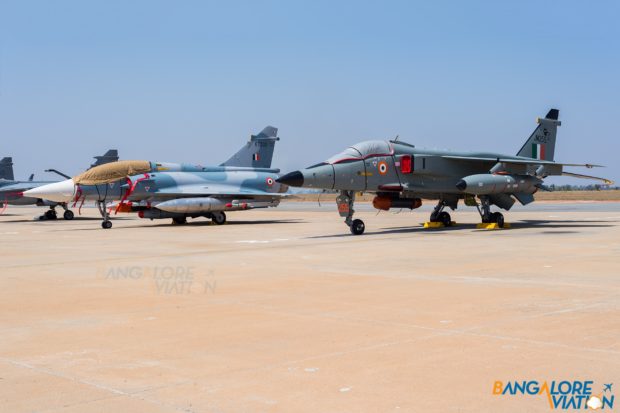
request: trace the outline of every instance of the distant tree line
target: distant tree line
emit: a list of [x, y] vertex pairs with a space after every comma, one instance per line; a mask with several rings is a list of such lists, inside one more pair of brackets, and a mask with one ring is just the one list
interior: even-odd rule
[[597, 184], [581, 185], [558, 185], [552, 184], [548, 187], [554, 191], [590, 191], [613, 190], [619, 190], [620, 188], [619, 186], [614, 186]]

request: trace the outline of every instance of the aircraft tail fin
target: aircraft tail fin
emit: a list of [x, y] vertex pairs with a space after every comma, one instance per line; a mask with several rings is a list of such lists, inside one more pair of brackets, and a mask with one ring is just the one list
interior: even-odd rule
[[118, 151], [119, 150], [114, 149], [110, 149], [103, 155], [94, 157], [96, 161], [94, 163], [90, 165], [89, 169], [100, 165], [118, 161], [119, 160]]
[[550, 109], [545, 118], [537, 118], [538, 125], [534, 131], [516, 155], [541, 160], [554, 161], [554, 156], [557, 132], [557, 128], [562, 123], [558, 120], [559, 114], [559, 109]]
[[4, 157], [0, 162], [0, 179], [13, 180], [14, 180], [13, 166], [12, 157]]
[[221, 166], [249, 167], [260, 168], [270, 168], [276, 141], [280, 139], [277, 135], [278, 129], [271, 126], [267, 126], [257, 135], [251, 135], [250, 139], [238, 152], [225, 162], [220, 165]]

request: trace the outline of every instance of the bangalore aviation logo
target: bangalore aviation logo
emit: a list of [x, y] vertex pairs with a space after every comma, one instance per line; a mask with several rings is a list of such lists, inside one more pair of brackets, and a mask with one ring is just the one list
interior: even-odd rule
[[602, 386], [595, 386], [594, 381], [581, 381], [577, 380], [573, 381], [550, 381], [524, 380], [522, 381], [495, 381], [492, 390], [492, 394], [496, 396], [510, 397], [525, 396], [541, 397], [547, 400], [550, 409], [555, 410], [612, 410], [614, 406], [614, 402], [615, 396], [612, 389], [613, 383], [607, 383]]

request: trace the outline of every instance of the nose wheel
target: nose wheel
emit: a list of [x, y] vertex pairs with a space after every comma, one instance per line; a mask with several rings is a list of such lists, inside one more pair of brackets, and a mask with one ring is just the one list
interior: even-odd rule
[[109, 229], [113, 226], [111, 221], [110, 220], [106, 220], [101, 223], [102, 228], [105, 229]]
[[355, 191], [341, 191], [339, 195], [336, 200], [339, 213], [341, 217], [345, 217], [345, 224], [349, 226], [351, 233], [355, 235], [360, 235], [364, 233], [365, 229], [365, 225], [363, 221], [359, 219], [353, 219], [354, 211], [353, 205], [354, 207]]
[[350, 226], [350, 230], [352, 234], [356, 235], [360, 235], [364, 233], [365, 229], [365, 225], [363, 221], [360, 219], [357, 219], [353, 220]]

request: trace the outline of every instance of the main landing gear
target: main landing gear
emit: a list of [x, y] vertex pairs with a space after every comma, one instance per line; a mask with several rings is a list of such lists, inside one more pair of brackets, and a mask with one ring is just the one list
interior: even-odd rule
[[194, 218], [199, 216], [203, 216], [208, 219], [211, 219], [213, 223], [217, 225], [221, 225], [225, 224], [227, 219], [226, 214], [222, 211], [215, 211], [217, 212], [212, 212], [200, 215], [184, 215], [174, 216], [172, 219], [172, 225], [183, 225], [187, 223], [188, 216]]
[[226, 214], [222, 211], [216, 211], [218, 212], [213, 212], [211, 218], [213, 223], [217, 225], [221, 225], [225, 224], [227, 217], [226, 219]]
[[109, 211], [107, 210], [105, 200], [100, 200], [96, 202], [97, 207], [100, 213], [103, 218], [101, 225], [103, 229], [108, 229], [112, 228], [112, 223], [109, 217]]
[[446, 228], [452, 225], [451, 217], [449, 213], [443, 210], [447, 205], [444, 200], [440, 200], [435, 208], [431, 214], [430, 218], [430, 222], [438, 222], [442, 223]]
[[69, 210], [66, 203], [61, 204], [61, 206], [64, 210], [63, 217], [65, 220], [72, 220], [74, 219], [74, 215], [73, 211]]
[[359, 235], [363, 234], [365, 230], [365, 226], [364, 222], [360, 219], [353, 219], [354, 210], [353, 208], [355, 196], [355, 191], [348, 191], [342, 190], [336, 200], [338, 208], [338, 211], [341, 217], [345, 217], [345, 223], [349, 226], [351, 233], [355, 235]]
[[503, 228], [505, 223], [503, 214], [499, 212], [490, 212], [490, 202], [488, 197], [484, 196], [479, 197], [481, 202], [481, 206], [476, 205], [481, 216], [482, 223], [496, 223], [499, 228]]
[[226, 223], [227, 218], [225, 212], [221, 211], [215, 211], [217, 212], [212, 212], [204, 214], [203, 216], [208, 219], [211, 219], [214, 224], [218, 225], [222, 225]]
[[54, 208], [50, 208], [50, 209], [46, 211], [42, 217], [39, 218], [41, 219], [52, 220], [56, 220], [57, 218], [57, 213], [55, 209]]
[[[42, 220], [54, 220], [58, 219], [58, 215], [56, 209], [55, 209], [57, 205], [54, 205], [42, 215], [37, 219]], [[74, 213], [68, 209], [67, 205], [64, 203], [59, 205], [64, 209], [63, 218], [66, 220], [70, 220], [74, 219]]]

